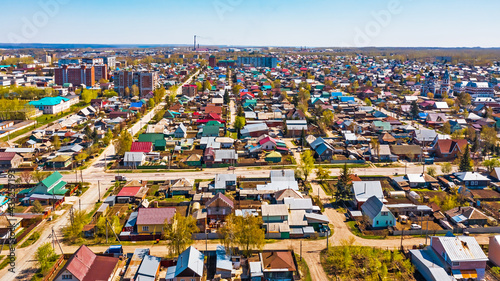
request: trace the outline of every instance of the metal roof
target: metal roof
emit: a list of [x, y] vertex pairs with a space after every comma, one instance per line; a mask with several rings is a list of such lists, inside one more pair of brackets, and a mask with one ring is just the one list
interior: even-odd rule
[[474, 237], [468, 236], [460, 236], [456, 237], [433, 237], [434, 239], [438, 239], [442, 245], [446, 253], [452, 262], [467, 261], [487, 261], [488, 259]]

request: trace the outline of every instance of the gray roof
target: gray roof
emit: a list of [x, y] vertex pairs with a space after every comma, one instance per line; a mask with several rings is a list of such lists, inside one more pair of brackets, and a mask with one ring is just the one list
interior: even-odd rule
[[284, 198], [284, 204], [288, 205], [290, 210], [310, 210], [314, 207], [313, 206], [311, 198], [298, 199], [296, 198]]
[[217, 189], [225, 189], [226, 187], [227, 182], [230, 181], [236, 182], [237, 178], [236, 174], [216, 174], [215, 180], [214, 183], [214, 187]]
[[140, 162], [145, 158], [145, 154], [142, 152], [125, 152], [124, 158], [124, 162]]
[[261, 207], [262, 215], [263, 217], [270, 216], [287, 216], [288, 214], [288, 209], [287, 205], [281, 204], [274, 204], [272, 205], [262, 205]]
[[355, 197], [358, 202], [362, 202], [367, 201], [370, 197], [375, 196], [381, 200], [383, 202], [384, 198], [383, 192], [380, 181], [355, 181], [354, 180], [352, 189]]
[[294, 172], [293, 170], [272, 170], [271, 172], [270, 170], [270, 175], [271, 181], [295, 181], [295, 177]]
[[419, 141], [432, 142], [435, 138], [437, 134], [435, 130], [432, 130], [425, 129], [421, 130], [415, 130], [415, 139], [417, 139]]
[[374, 218], [383, 211], [386, 212], [390, 212], [389, 210], [383, 203], [380, 199], [375, 196], [371, 196], [361, 207], [361, 208], [364, 214], [366, 214], [369, 218], [373, 219]]
[[242, 136], [243, 135], [248, 134], [252, 132], [254, 132], [268, 130], [268, 127], [266, 123], [257, 123], [253, 124], [249, 124], [244, 127], [241, 131]]
[[202, 277], [204, 269], [204, 256], [202, 253], [192, 246], [191, 246], [179, 255], [176, 267], [176, 277], [183, 272], [188, 268], [197, 275], [192, 277]]
[[488, 259], [474, 237], [468, 236], [460, 236], [456, 237], [436, 237], [441, 243], [445, 251], [452, 262], [467, 261], [487, 261]]
[[216, 261], [216, 265], [217, 269], [221, 269], [229, 271], [231, 271], [233, 267], [232, 268], [232, 263], [230, 257], [231, 256], [226, 255], [226, 251], [224, 246], [220, 245], [217, 245], [216, 254], [217, 258]]
[[218, 162], [229, 159], [233, 160], [237, 160], [238, 159], [238, 155], [234, 149], [228, 150], [224, 150], [220, 149], [222, 150], [215, 150], [215, 161]]
[[[450, 281], [453, 279], [449, 276], [441, 265], [436, 263], [438, 261], [433, 256], [432, 252], [427, 250], [410, 250], [410, 254], [412, 255], [412, 263], [416, 264], [416, 266], [420, 271], [419, 267], [425, 267], [425, 270], [432, 276], [433, 280], [437, 280]], [[413, 260], [417, 260], [417, 264], [415, 261]]]
[[155, 280], [158, 269], [160, 265], [161, 259], [160, 257], [150, 256], [152, 255], [146, 255], [143, 259], [139, 268], [137, 272], [135, 280], [141, 281], [144, 280]]

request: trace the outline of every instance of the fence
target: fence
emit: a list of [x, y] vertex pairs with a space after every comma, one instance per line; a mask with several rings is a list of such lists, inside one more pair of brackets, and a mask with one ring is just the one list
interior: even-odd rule
[[406, 235], [423, 235], [427, 234], [431, 236], [437, 234], [446, 234], [449, 232], [451, 232], [455, 234], [462, 234], [468, 232], [466, 233], [473, 234], [483, 234], [496, 233], [500, 233], [500, 227], [480, 227], [478, 228], [456, 228], [452, 230], [437, 230], [427, 231], [424, 229], [414, 230], [396, 231], [392, 231], [391, 230], [390, 235], [395, 236], [399, 236], [403, 234]]
[[54, 265], [47, 274], [44, 278], [43, 281], [48, 281], [53, 279], [53, 275], [57, 272], [57, 270], [62, 263], [63, 263], [65, 256], [63, 255], [61, 255], [59, 259], [56, 261]]

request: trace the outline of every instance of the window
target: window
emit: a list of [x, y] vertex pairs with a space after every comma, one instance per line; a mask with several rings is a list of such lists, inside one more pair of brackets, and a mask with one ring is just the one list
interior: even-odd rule
[[376, 225], [380, 224], [379, 223], [378, 219], [376, 222]]
[[147, 232], [149, 231], [149, 226], [142, 226], [142, 231]]
[[72, 279], [72, 275], [62, 275], [62, 279], [65, 280], [67, 280]]
[[452, 262], [452, 266], [460, 266], [460, 262]]
[[387, 216], [388, 214], [388, 212], [382, 212], [381, 215], [383, 216]]

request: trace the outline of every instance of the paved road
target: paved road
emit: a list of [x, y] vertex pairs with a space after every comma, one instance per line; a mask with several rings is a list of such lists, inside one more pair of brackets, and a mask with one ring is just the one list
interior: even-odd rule
[[[38, 227], [41, 235], [35, 244], [29, 247], [16, 250], [16, 270], [14, 273], [7, 271], [8, 267], [0, 272], [0, 281], [6, 280], [28, 280], [28, 276], [32, 274], [37, 265], [34, 256], [36, 249], [44, 243], [53, 241], [51, 238], [52, 226], [60, 240], [62, 238], [61, 229], [66, 225], [69, 220], [69, 212], [60, 212], [62, 216], [50, 223], [44, 222]], [[105, 172], [105, 163], [111, 159], [115, 154], [114, 146], [111, 144], [97, 157], [96, 157], [87, 169], [83, 170], [83, 180], [91, 183], [90, 188], [79, 198], [81, 203], [76, 202], [75, 208], [81, 207], [82, 211], [88, 211], [93, 209], [101, 194], [105, 193], [107, 189], [113, 184], [114, 174]], [[133, 126], [138, 126], [142, 123], [147, 124], [153, 115], [146, 114]], [[62, 175], [65, 181], [74, 182], [75, 175], [71, 173]], [[150, 175], [142, 174], [135, 178], [143, 180]], [[199, 71], [189, 78], [183, 85], [191, 80]], [[163, 104], [159, 104], [153, 111], [158, 109]], [[181, 91], [182, 85], [180, 86], [177, 93]], [[6, 183], [6, 179], [2, 179], [2, 183]], [[97, 184], [100, 183], [100, 190]]]

